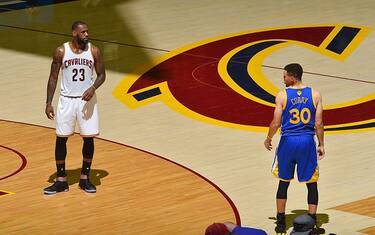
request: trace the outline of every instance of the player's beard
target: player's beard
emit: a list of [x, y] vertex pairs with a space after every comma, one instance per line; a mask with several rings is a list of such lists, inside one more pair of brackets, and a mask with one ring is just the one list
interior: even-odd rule
[[84, 45], [87, 45], [89, 41], [89, 40], [90, 39], [86, 38], [82, 40]]
[[89, 41], [89, 39], [88, 38], [80, 39], [82, 38], [77, 38], [77, 40], [79, 44], [84, 46], [85, 47], [86, 47]]

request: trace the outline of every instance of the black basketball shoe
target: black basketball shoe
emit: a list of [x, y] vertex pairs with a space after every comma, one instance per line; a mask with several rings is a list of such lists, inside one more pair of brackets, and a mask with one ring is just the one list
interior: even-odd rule
[[275, 232], [279, 235], [285, 235], [286, 233], [286, 227], [285, 214], [278, 213], [277, 215], [277, 219], [276, 223]]
[[313, 217], [314, 223], [315, 224], [313, 229], [312, 231], [313, 233], [311, 234], [325, 234], [325, 229], [318, 226], [317, 218], [316, 214], [309, 214], [311, 213], [308, 214], [312, 219]]
[[275, 231], [277, 235], [286, 235], [286, 225], [284, 224], [277, 224], [276, 228], [275, 226]]
[[318, 227], [316, 226], [312, 231], [313, 233], [311, 234], [319, 234], [317, 235], [321, 234], [325, 234], [325, 229], [320, 227]]
[[80, 179], [79, 186], [80, 188], [86, 192], [91, 193], [96, 193], [96, 187], [88, 180], [90, 179]]
[[52, 185], [44, 189], [44, 194], [50, 195], [55, 194], [59, 192], [67, 192], [69, 191], [69, 187], [67, 181], [55, 181]]

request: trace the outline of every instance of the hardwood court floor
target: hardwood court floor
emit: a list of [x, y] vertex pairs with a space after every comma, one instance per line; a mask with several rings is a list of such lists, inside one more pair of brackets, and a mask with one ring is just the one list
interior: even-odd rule
[[[1, 144], [22, 154], [28, 160], [25, 169], [6, 179], [0, 180], [1, 190], [17, 193], [0, 197], [1, 212], [0, 216], [0, 234], [79, 234], [83, 233], [112, 234], [201, 234], [208, 223], [224, 218], [230, 221], [236, 221], [236, 209], [221, 191], [210, 182], [193, 172], [170, 161], [140, 150], [102, 139], [96, 139], [96, 152], [91, 177], [98, 190], [97, 194], [88, 194], [78, 189], [77, 182], [80, 174], [81, 148], [81, 138], [77, 135], [69, 139], [68, 145], [67, 170], [71, 191], [51, 196], [43, 196], [42, 189], [54, 179], [53, 150], [55, 135], [53, 129], [19, 123], [0, 121], [0, 136]], [[17, 170], [22, 162], [16, 153], [0, 147], [1, 177], [10, 174], [4, 170]]]
[[[76, 0], [59, 4], [8, 11], [3, 11], [5, 2], [0, 1], [0, 119], [54, 128], [54, 122], [47, 120], [44, 113], [46, 89], [52, 53], [57, 46], [69, 40], [71, 23], [78, 19], [88, 23], [91, 42], [101, 49], [107, 70], [107, 81], [97, 91], [100, 114], [101, 137], [112, 142], [98, 139], [93, 171], [98, 193], [93, 197], [78, 190], [76, 185], [80, 164], [80, 138], [76, 136], [69, 140], [68, 170], [71, 175], [71, 189], [69, 193], [46, 198], [40, 192], [54, 176], [54, 135], [51, 129], [2, 121], [0, 131], [0, 145], [19, 151], [26, 157], [27, 167], [17, 174], [0, 181], [0, 204], [0, 234], [24, 234], [26, 230], [43, 235], [43, 227], [61, 229], [60, 233], [77, 233], [86, 229], [88, 223], [94, 220], [93, 229], [98, 233], [128, 234], [131, 229], [136, 229], [141, 235], [170, 234], [202, 235], [204, 227], [215, 221], [236, 220], [246, 226], [260, 227], [272, 235], [274, 228], [276, 181], [269, 172], [275, 153], [264, 150], [263, 143], [266, 133], [225, 127], [193, 119], [159, 100], [134, 109], [124, 105], [111, 94], [120, 83], [132, 76], [140, 75], [138, 67], [148, 64], [156, 65], [159, 56], [168, 56], [180, 48], [206, 40], [244, 32], [299, 26], [326, 25], [349, 25], [374, 29], [375, 1], [321, 0], [311, 1], [237, 0], [233, 1], [221, 0], [159, 0]], [[372, 200], [375, 194], [375, 140], [374, 129], [366, 132], [348, 132], [326, 136], [326, 158], [320, 162], [320, 196], [318, 212], [326, 231], [342, 235], [375, 234]], [[267, 54], [257, 70], [277, 89], [283, 89], [282, 68], [286, 63], [299, 62], [305, 68], [304, 82], [322, 92], [324, 107], [352, 102], [361, 98], [374, 96], [375, 33], [371, 31], [345, 60], [336, 60], [294, 44]], [[288, 191], [287, 215], [289, 220], [306, 210], [306, 187], [294, 181]], [[13, 173], [22, 164], [16, 153], [0, 146], [0, 179]], [[124, 145], [133, 146], [165, 158], [193, 170], [218, 185], [238, 208], [238, 218], [222, 194], [206, 181], [185, 168]], [[238, 107], [242, 115], [257, 115], [261, 121], [268, 118], [251, 111], [247, 112]], [[204, 103], [210, 94], [202, 92], [199, 96]], [[370, 106], [367, 113], [375, 120], [374, 109]], [[205, 69], [204, 64], [199, 64], [195, 69]], [[185, 78], [191, 77], [193, 73], [181, 74]], [[58, 91], [53, 101], [56, 108]], [[203, 82], [208, 81], [205, 76], [198, 79]], [[51, 221], [58, 221], [53, 225], [46, 225]], [[346, 115], [358, 115], [354, 111]], [[278, 137], [272, 143], [277, 146]], [[15, 192], [11, 195], [3, 195], [7, 192]]]

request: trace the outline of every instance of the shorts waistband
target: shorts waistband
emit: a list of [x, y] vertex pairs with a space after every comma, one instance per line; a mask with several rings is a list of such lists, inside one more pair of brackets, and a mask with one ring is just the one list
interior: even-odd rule
[[82, 96], [72, 96], [60, 95], [67, 98], [73, 98], [71, 99], [78, 98], [82, 98]]

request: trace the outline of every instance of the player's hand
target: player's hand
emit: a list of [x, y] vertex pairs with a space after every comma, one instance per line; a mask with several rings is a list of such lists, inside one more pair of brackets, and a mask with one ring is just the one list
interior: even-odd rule
[[45, 110], [45, 114], [46, 114], [48, 119], [53, 120], [55, 116], [53, 106], [49, 103], [47, 103], [46, 106]]
[[83, 100], [88, 101], [92, 98], [95, 93], [95, 88], [92, 86], [91, 86], [83, 93], [82, 98]]
[[317, 153], [318, 151], [318, 160], [320, 160], [324, 158], [325, 156], [325, 151], [324, 146], [318, 146]]
[[271, 151], [272, 149], [272, 140], [268, 138], [264, 141], [264, 145], [267, 150]]

